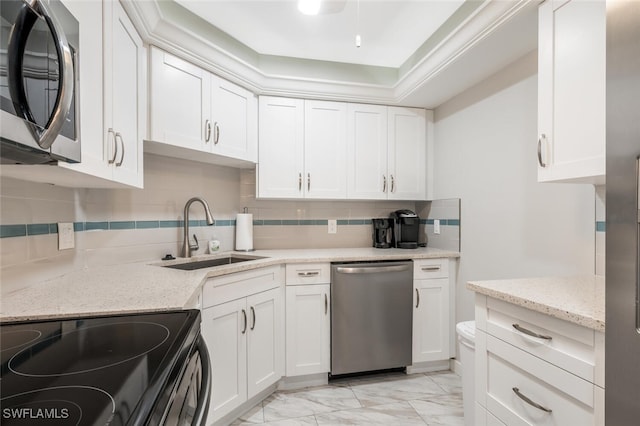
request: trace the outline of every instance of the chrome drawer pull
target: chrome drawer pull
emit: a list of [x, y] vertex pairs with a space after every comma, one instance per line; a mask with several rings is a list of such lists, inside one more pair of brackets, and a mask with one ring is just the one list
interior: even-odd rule
[[246, 311], [243, 309], [242, 308], [242, 312], [244, 320], [244, 327], [241, 333], [244, 334], [246, 333], [248, 324]]
[[541, 134], [540, 138], [538, 140], [537, 154], [538, 158], [538, 162], [540, 166], [540, 167], [545, 168], [547, 167], [547, 164], [543, 161], [542, 156], [542, 141], [546, 142], [546, 136], [545, 134]]
[[316, 271], [306, 271], [304, 272], [298, 272], [298, 276], [305, 277], [318, 276], [320, 272]]
[[427, 272], [434, 271], [438, 271], [441, 269], [440, 265], [437, 265], [433, 266], [421, 267], [422, 271]]
[[253, 320], [252, 325], [250, 329], [253, 330], [254, 330], [256, 323], [256, 315], [255, 310], [253, 306], [250, 307], [250, 308], [252, 315]]
[[324, 294], [325, 310], [325, 315], [327, 315], [328, 311], [328, 297], [326, 293]]
[[521, 399], [525, 402], [533, 407], [548, 413], [552, 413], [552, 410], [545, 407], [537, 403], [536, 403], [529, 398], [522, 394], [517, 387], [513, 387], [512, 389], [515, 394]]
[[529, 336], [541, 339], [549, 340], [553, 340], [551, 336], [539, 334], [527, 329], [522, 327], [519, 324], [515, 323], [511, 325], [518, 331]]
[[416, 299], [417, 297], [416, 306], [414, 307], [418, 308], [420, 303], [420, 296], [419, 291], [418, 289], [414, 289], [416, 290]]

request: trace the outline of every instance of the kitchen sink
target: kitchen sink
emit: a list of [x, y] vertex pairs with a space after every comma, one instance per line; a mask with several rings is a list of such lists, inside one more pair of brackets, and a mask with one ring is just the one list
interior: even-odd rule
[[265, 257], [255, 256], [242, 256], [230, 255], [228, 256], [215, 258], [211, 259], [194, 261], [169, 265], [161, 265], [168, 268], [184, 270], [194, 270], [225, 265], [261, 259]]

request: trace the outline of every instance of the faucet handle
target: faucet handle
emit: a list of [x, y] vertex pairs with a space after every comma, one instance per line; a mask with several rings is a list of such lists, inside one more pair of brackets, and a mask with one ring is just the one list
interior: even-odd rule
[[195, 233], [193, 236], [195, 243], [194, 245], [190, 245], [190, 249], [193, 250], [198, 250], [199, 248], [199, 244], [197, 238]]

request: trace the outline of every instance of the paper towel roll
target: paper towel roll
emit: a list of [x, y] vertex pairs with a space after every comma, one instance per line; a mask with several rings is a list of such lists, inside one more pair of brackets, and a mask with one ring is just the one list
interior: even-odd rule
[[236, 221], [236, 232], [235, 249], [239, 251], [249, 251], [253, 250], [253, 215], [249, 213], [243, 213], [237, 214]]

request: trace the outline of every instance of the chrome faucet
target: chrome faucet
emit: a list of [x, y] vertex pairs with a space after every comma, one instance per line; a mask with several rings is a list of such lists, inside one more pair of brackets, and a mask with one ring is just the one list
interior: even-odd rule
[[191, 251], [199, 249], [198, 241], [195, 234], [193, 236], [195, 240], [195, 244], [191, 246], [189, 239], [189, 209], [192, 203], [198, 201], [203, 205], [205, 211], [207, 224], [210, 226], [215, 224], [215, 221], [211, 214], [209, 206], [207, 202], [203, 198], [199, 197], [194, 197], [189, 199], [185, 205], [184, 212], [184, 240], [182, 250], [183, 257], [187, 258], [191, 257]]

